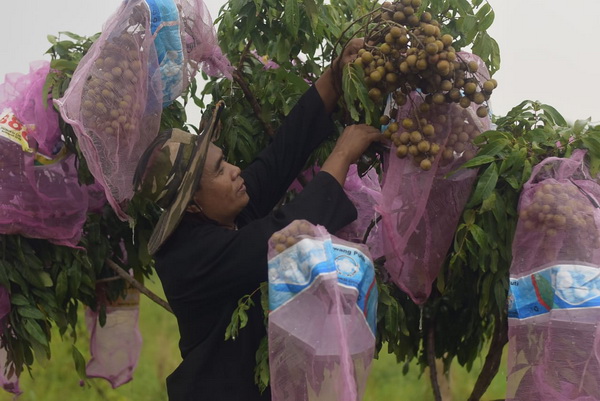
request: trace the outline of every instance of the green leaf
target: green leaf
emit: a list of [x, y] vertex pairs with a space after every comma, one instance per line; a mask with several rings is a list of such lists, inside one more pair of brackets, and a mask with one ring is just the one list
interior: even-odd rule
[[475, 167], [494, 162], [497, 159], [493, 156], [487, 155], [478, 155], [472, 159], [462, 165], [463, 168], [468, 168]]
[[555, 124], [559, 126], [563, 126], [563, 127], [568, 125], [566, 121], [560, 113], [553, 107], [545, 104], [541, 104], [540, 106], [541, 110], [543, 110], [545, 114], [551, 117]]
[[57, 301], [60, 305], [65, 301], [68, 288], [68, 276], [66, 271], [63, 270], [58, 274], [55, 290]]
[[491, 141], [480, 149], [477, 156], [482, 156], [486, 155], [491, 156], [496, 156], [503, 150], [512, 143], [507, 139], [503, 138], [499, 138]]
[[585, 147], [596, 157], [600, 157], [600, 138], [597, 133], [596, 135], [592, 135], [586, 136], [582, 138], [582, 141]]
[[32, 320], [26, 319], [22, 319], [23, 327], [31, 337], [41, 344], [47, 346], [48, 346], [48, 339], [46, 335], [42, 329], [39, 324]]
[[482, 228], [475, 224], [469, 226], [469, 232], [470, 234], [476, 242], [479, 248], [483, 249], [487, 248], [487, 236], [485, 232]]
[[51, 287], [53, 286], [53, 282], [51, 277], [49, 273], [45, 272], [40, 272], [39, 275], [41, 281], [45, 287]]
[[74, 72], [77, 67], [77, 63], [73, 61], [64, 59], [56, 59], [51, 61], [51, 68], [57, 70], [65, 72], [70, 72], [70, 73]]
[[319, 11], [316, 2], [313, 0], [304, 0], [303, 3], [304, 6], [311, 25], [312, 30], [316, 29], [316, 27], [318, 23], [318, 17]]
[[487, 3], [480, 8], [476, 14], [479, 20], [478, 28], [480, 31], [484, 31], [488, 29], [492, 24], [495, 18], [495, 14], [491, 6]]
[[468, 202], [467, 207], [472, 207], [480, 203], [484, 200], [488, 198], [496, 186], [498, 179], [498, 173], [497, 168], [495, 163], [489, 165], [486, 169], [480, 176], [478, 180], [473, 194]]
[[72, 345], [72, 356], [74, 363], [76, 372], [77, 372], [80, 379], [81, 380], [87, 380], [86, 369], [86, 365], [85, 360], [83, 356], [80, 352], [75, 345]]
[[31, 303], [26, 297], [21, 294], [16, 293], [18, 294], [12, 294], [10, 297], [11, 304], [16, 305], [21, 305], [19, 306], [26, 305], [31, 305], [32, 301]]
[[37, 319], [45, 319], [45, 315], [38, 309], [32, 306], [21, 306], [17, 307], [17, 312], [22, 316], [26, 318]]
[[286, 0], [284, 16], [287, 28], [293, 38], [297, 38], [300, 22], [300, 16], [299, 9], [298, 0]]
[[512, 150], [506, 158], [502, 162], [500, 167], [499, 174], [503, 174], [509, 170], [516, 171], [522, 171], [523, 164], [527, 155], [527, 150], [524, 148], [518, 148]]
[[255, 382], [258, 386], [261, 393], [268, 387], [270, 379], [269, 360], [268, 343], [268, 339], [265, 335], [261, 340], [258, 350], [256, 352], [256, 361], [257, 363], [255, 367]]
[[531, 176], [532, 170], [532, 164], [531, 162], [528, 158], [524, 163], [520, 187], [528, 181]]
[[496, 208], [498, 195], [497, 197], [496, 192], [492, 192], [492, 194], [486, 199], [482, 202], [482, 205], [480, 209], [480, 213], [484, 213], [490, 211], [494, 211]]

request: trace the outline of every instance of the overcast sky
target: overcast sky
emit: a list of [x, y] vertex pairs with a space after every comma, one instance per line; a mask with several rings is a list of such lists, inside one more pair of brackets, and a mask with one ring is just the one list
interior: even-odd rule
[[[598, 21], [600, 17], [600, 0], [571, 0], [567, 3], [563, 0], [489, 0], [496, 14], [495, 22], [488, 32], [499, 42], [502, 60], [501, 68], [495, 76], [500, 85], [492, 97], [492, 108], [495, 115], [504, 115], [514, 106], [526, 99], [537, 100], [553, 106], [569, 120], [592, 118], [592, 121], [600, 121], [600, 104], [597, 100], [600, 93], [600, 52], [596, 48]], [[50, 45], [46, 38], [48, 34], [56, 34], [60, 31], [70, 31], [83, 35], [89, 35], [100, 31], [104, 22], [118, 7], [122, 0], [55, 0], [51, 1], [33, 0], [3, 0], [0, 33], [3, 42], [0, 48], [0, 81], [4, 81], [5, 74], [12, 72], [27, 73], [30, 61], [50, 58], [44, 54]], [[206, 2], [214, 21], [224, 0], [207, 0]]]

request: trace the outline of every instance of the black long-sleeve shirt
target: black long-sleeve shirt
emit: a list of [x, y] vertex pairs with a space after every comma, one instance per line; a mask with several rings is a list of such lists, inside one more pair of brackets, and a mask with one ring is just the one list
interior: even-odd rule
[[181, 365], [166, 379], [170, 401], [214, 400], [237, 401], [271, 400], [269, 388], [261, 396], [254, 382], [255, 355], [261, 340], [266, 335], [260, 303], [255, 297], [255, 306], [248, 311], [248, 323], [235, 340], [224, 341], [225, 331], [239, 299], [257, 289], [261, 282], [267, 281], [267, 249], [270, 236], [296, 219], [304, 219], [324, 226], [331, 232], [335, 232], [356, 218], [356, 210], [337, 181], [326, 172], [319, 172], [293, 201], [273, 211], [277, 203], [303, 167], [309, 155], [335, 128], [326, 112], [318, 92], [313, 86], [303, 96], [287, 117], [271, 144], [242, 172], [250, 202], [236, 220], [239, 229], [235, 231], [186, 214], [176, 230], [155, 256], [156, 268], [168, 300], [177, 318], [180, 334]]

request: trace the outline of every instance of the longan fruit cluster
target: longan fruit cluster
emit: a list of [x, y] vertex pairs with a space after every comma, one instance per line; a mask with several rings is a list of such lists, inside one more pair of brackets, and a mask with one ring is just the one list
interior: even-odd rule
[[126, 137], [138, 129], [137, 123], [138, 119], [131, 116], [138, 116], [143, 110], [144, 105], [137, 101], [138, 85], [142, 69], [139, 44], [142, 40], [138, 35], [125, 30], [118, 36], [110, 37], [104, 45], [99, 55], [94, 62], [82, 94], [81, 110], [85, 126], [99, 134], [103, 134], [110, 138], [124, 134]]
[[418, 90], [426, 96], [427, 103], [441, 105], [447, 103], [457, 103], [465, 109], [473, 104], [479, 105], [476, 112], [479, 117], [485, 117], [489, 114], [487, 102], [498, 83], [493, 79], [486, 79], [478, 74], [479, 64], [474, 60], [468, 61], [462, 60], [452, 45], [454, 41], [453, 35], [441, 33], [441, 24], [426, 11], [417, 16], [416, 11], [421, 5], [421, 0], [403, 0], [394, 2], [383, 2], [381, 12], [374, 20], [376, 26], [365, 39], [365, 47], [359, 51], [355, 64], [364, 70], [365, 76], [364, 81], [369, 90], [369, 97], [376, 102], [381, 102], [388, 94], [396, 92], [395, 99], [398, 105], [403, 105], [411, 92]]
[[[434, 159], [441, 149], [440, 145], [436, 141], [436, 133], [443, 129], [438, 125], [437, 127], [427, 118], [423, 116], [419, 118], [418, 113], [413, 116], [404, 118], [399, 121], [390, 121], [383, 135], [391, 140], [396, 148], [396, 155], [401, 158], [411, 155], [415, 165], [426, 171], [430, 170], [433, 164]], [[386, 123], [386, 116], [381, 120]]]
[[539, 186], [533, 196], [531, 203], [519, 212], [519, 216], [526, 230], [540, 232], [551, 238], [564, 231], [577, 231], [578, 241], [585, 241], [583, 245], [595, 248], [600, 247], [599, 229], [596, 225], [594, 218], [594, 206], [576, 186], [568, 183], [547, 183]]
[[315, 233], [314, 226], [305, 220], [295, 220], [283, 229], [273, 234], [270, 239], [271, 245], [277, 253], [281, 253], [299, 242], [303, 236], [308, 237], [314, 237]]
[[383, 135], [391, 140], [396, 148], [396, 155], [400, 158], [411, 156], [415, 165], [426, 171], [431, 169], [434, 161], [439, 153], [441, 166], [448, 165], [458, 157], [462, 157], [467, 161], [475, 156], [476, 148], [471, 141], [480, 134], [480, 130], [471, 117], [470, 113], [454, 105], [431, 106], [423, 102], [416, 110], [411, 110], [409, 116], [402, 118], [398, 121], [393, 121], [387, 116], [383, 115], [380, 121], [383, 125], [388, 125]]

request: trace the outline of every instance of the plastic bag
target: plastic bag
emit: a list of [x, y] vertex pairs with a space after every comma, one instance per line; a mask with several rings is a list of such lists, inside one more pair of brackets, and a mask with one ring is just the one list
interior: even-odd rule
[[201, 64], [206, 62], [206, 68], [212, 73], [221, 72], [228, 75], [231, 68], [216, 44], [214, 29], [207, 27], [210, 17], [202, 1], [142, 0], [124, 1], [118, 11], [108, 20], [100, 37], [82, 59], [63, 98], [55, 101], [65, 121], [72, 125], [91, 173], [105, 190], [107, 199], [119, 217], [125, 221], [128, 217], [124, 211], [124, 203], [133, 197], [132, 181], [137, 163], [142, 153], [158, 133], [163, 105], [167, 105], [183, 92]]
[[100, 326], [98, 319], [98, 313], [86, 308], [85, 320], [90, 336], [90, 348], [91, 358], [86, 367], [86, 373], [87, 377], [103, 378], [109, 381], [114, 389], [132, 380], [134, 371], [137, 365], [141, 351], [142, 339], [138, 326], [140, 294], [138, 290], [130, 288], [125, 298], [121, 298], [106, 306], [106, 321], [104, 326]]
[[546, 399], [587, 401], [600, 399], [600, 330], [598, 326], [600, 316], [600, 184], [590, 177], [583, 161], [585, 151], [575, 151], [571, 158], [548, 158], [536, 166], [529, 181], [525, 184], [519, 202], [519, 219], [513, 243], [513, 260], [510, 271], [509, 316], [509, 342], [507, 399], [514, 400]]
[[[382, 214], [383, 235], [386, 260], [385, 267], [392, 281], [408, 294], [415, 303], [422, 304], [427, 300], [431, 291], [431, 286], [438, 274], [449, 248], [461, 214], [467, 201], [477, 174], [477, 170], [459, 170], [448, 177], [444, 177], [475, 155], [476, 147], [469, 141], [490, 127], [490, 117], [480, 118], [475, 114], [475, 104], [465, 110], [457, 104], [433, 106], [427, 114], [419, 112], [419, 116], [425, 116], [434, 123], [435, 141], [443, 150], [446, 145], [454, 146], [454, 152], [445, 155], [441, 150], [435, 157], [429, 171], [422, 170], [411, 157], [397, 158], [394, 148], [387, 157], [388, 162], [384, 167], [384, 175], [382, 187], [383, 201], [376, 209]], [[409, 101], [398, 110], [397, 121], [413, 115], [424, 99], [414, 92]], [[465, 61], [476, 60], [479, 64], [478, 74], [488, 79], [489, 75], [483, 62], [475, 55], [460, 52], [460, 57]], [[402, 130], [391, 138], [396, 141]]]
[[352, 401], [360, 399], [364, 391], [369, 370], [374, 355], [377, 291], [372, 262], [365, 246], [359, 246], [331, 237], [322, 226], [314, 226], [305, 221], [295, 221], [283, 230], [274, 234], [269, 243], [269, 358], [271, 378], [271, 392], [273, 401], [326, 400]]

